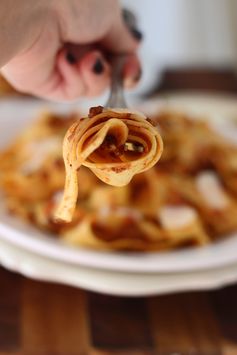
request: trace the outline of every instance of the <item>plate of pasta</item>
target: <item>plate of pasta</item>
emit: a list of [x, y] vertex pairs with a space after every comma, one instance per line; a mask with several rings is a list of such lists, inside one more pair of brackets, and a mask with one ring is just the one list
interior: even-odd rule
[[[1, 127], [0, 178], [1, 195], [0, 204], [0, 238], [7, 243], [44, 257], [84, 267], [127, 272], [146, 273], [193, 271], [224, 266], [237, 262], [237, 109], [234, 98], [221, 98], [208, 95], [173, 95], [160, 98], [154, 98], [144, 103], [137, 103], [136, 107], [150, 118], [142, 120], [137, 116], [137, 111], [123, 112], [117, 110], [108, 112], [96, 104], [95, 112], [87, 118], [85, 104], [58, 105], [27, 99], [4, 100], [0, 103]], [[81, 135], [84, 140], [80, 147], [80, 157], [76, 156], [79, 147], [67, 146], [68, 167], [63, 160], [62, 149], [65, 133], [71, 143], [74, 132]], [[64, 186], [73, 187], [65, 197]], [[65, 181], [66, 171], [70, 171], [70, 179]], [[76, 189], [76, 195], [71, 199], [71, 191]], [[69, 205], [65, 214], [65, 200]], [[116, 185], [108, 179], [116, 180]], [[115, 145], [121, 141], [119, 148]]]

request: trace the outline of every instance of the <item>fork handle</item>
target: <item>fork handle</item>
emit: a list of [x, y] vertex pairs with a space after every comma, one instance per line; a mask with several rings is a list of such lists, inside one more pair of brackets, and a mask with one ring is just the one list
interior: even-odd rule
[[106, 107], [113, 108], [126, 108], [127, 106], [126, 101], [124, 96], [123, 85], [123, 69], [126, 59], [126, 54], [121, 54], [119, 55], [112, 55], [110, 61], [112, 69], [110, 94], [108, 100], [106, 104]]
[[[109, 97], [107, 102], [105, 106], [112, 108], [127, 108], [127, 104], [125, 99], [123, 87], [123, 70], [124, 66], [127, 56], [126, 54], [119, 54], [117, 55], [113, 54], [110, 58], [110, 62], [112, 67], [111, 84], [111, 89]], [[135, 15], [129, 10], [123, 8], [123, 16], [127, 26], [132, 29], [137, 26], [137, 21]]]

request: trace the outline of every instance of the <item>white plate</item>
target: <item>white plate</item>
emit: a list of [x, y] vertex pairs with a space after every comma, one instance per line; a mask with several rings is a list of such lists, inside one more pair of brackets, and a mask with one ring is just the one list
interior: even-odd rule
[[[146, 254], [111, 253], [91, 251], [80, 248], [73, 248], [66, 246], [60, 241], [53, 239], [29, 226], [2, 212], [0, 214], [0, 238], [11, 244], [42, 256], [51, 258], [60, 262], [67, 262], [79, 265], [85, 267], [121, 271], [127, 271], [135, 273], [179, 272], [199, 270], [218, 267], [228, 265], [237, 262], [237, 234], [204, 248], [183, 250], [168, 252]], [[148, 111], [153, 109], [156, 104], [161, 108], [165, 107], [185, 110], [193, 114], [208, 114], [218, 123], [218, 127], [223, 129], [223, 117], [226, 121], [230, 122], [237, 118], [237, 107], [235, 98], [228, 98], [196, 95], [188, 96], [167, 96], [154, 105], [154, 101], [146, 104]], [[18, 132], [20, 127], [26, 126], [35, 116], [40, 109], [47, 107], [51, 110], [55, 110], [62, 112], [77, 108], [79, 104], [69, 105], [47, 104], [44, 102], [25, 100], [6, 100], [0, 102], [0, 141], [2, 146], [8, 143]], [[225, 134], [234, 141], [237, 137], [236, 130], [232, 124], [228, 122]], [[82, 108], [85, 110], [85, 103]]]
[[194, 272], [176, 273], [157, 273], [159, 274], [121, 272], [95, 269], [61, 262], [35, 254], [11, 245], [4, 241], [0, 240], [0, 263], [9, 270], [17, 272], [23, 275], [34, 279], [59, 283], [107, 294], [119, 296], [144, 296], [164, 294], [176, 292], [195, 290], [205, 290], [216, 289], [236, 282], [237, 278], [237, 264], [231, 265], [227, 267]]

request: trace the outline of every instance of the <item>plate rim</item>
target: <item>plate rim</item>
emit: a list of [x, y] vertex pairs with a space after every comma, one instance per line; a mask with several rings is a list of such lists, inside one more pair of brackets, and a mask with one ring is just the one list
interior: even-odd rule
[[16, 272], [33, 279], [50, 282], [57, 282], [61, 284], [82, 288], [90, 291], [117, 296], [133, 297], [150, 296], [197, 290], [206, 290], [215, 289], [232, 284], [237, 281], [237, 263], [221, 269], [220, 268], [207, 271], [198, 271], [193, 273], [165, 274], [134, 274], [130, 273], [112, 272], [108, 270], [101, 270], [82, 267], [76, 267], [75, 265], [65, 264], [33, 253], [9, 244], [0, 240], [0, 263], [9, 270]]

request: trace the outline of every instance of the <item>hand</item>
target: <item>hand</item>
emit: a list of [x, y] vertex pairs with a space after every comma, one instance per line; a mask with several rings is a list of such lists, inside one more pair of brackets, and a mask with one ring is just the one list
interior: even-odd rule
[[[135, 53], [139, 43], [140, 36], [137, 30], [132, 31], [127, 28], [121, 16], [121, 11], [117, 0], [46, 0], [47, 6], [43, 7], [44, 0], [35, 0], [41, 2], [41, 10], [36, 22], [37, 29], [32, 30], [34, 37], [28, 40], [28, 45], [3, 66], [2, 73], [15, 88], [23, 92], [32, 94], [49, 99], [66, 101], [75, 99], [81, 96], [92, 96], [100, 94], [109, 84], [111, 69], [105, 53], [128, 53], [128, 59], [124, 68], [125, 83], [129, 86], [134, 85], [139, 75], [140, 67], [138, 59]], [[28, 37], [32, 28], [24, 28]], [[33, 0], [24, 0], [29, 2]]]

